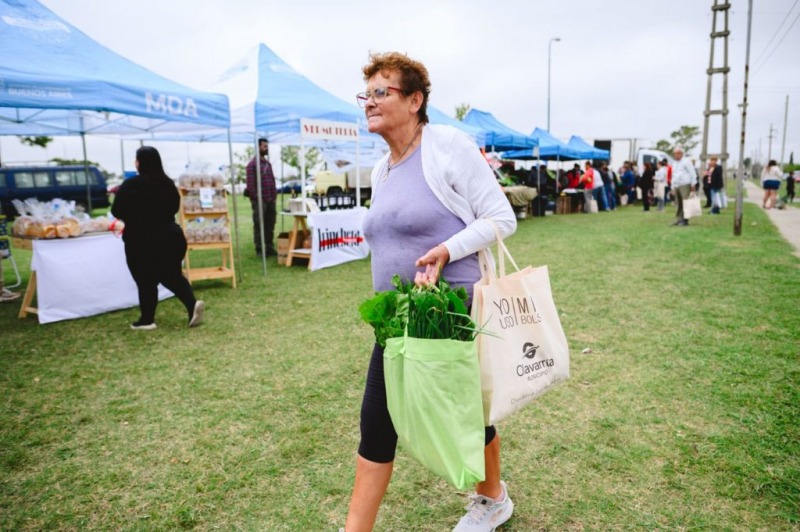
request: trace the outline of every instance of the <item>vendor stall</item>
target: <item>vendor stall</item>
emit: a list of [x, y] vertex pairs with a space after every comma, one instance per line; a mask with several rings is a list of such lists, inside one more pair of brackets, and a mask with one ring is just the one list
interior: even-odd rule
[[523, 218], [530, 214], [532, 200], [537, 196], [537, 191], [535, 188], [524, 186], [510, 186], [506, 187], [503, 187], [503, 191], [508, 199], [518, 218]]

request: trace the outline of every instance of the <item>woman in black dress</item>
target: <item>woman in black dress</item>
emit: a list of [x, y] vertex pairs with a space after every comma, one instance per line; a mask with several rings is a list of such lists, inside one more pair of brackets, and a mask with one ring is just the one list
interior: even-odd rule
[[181, 264], [187, 249], [187, 243], [181, 227], [174, 221], [180, 205], [180, 197], [174, 183], [164, 172], [160, 155], [154, 147], [142, 146], [137, 150], [135, 164], [139, 174], [124, 181], [116, 195], [111, 211], [114, 216], [124, 221], [125, 225], [123, 236], [127, 264], [138, 289], [140, 318], [130, 326], [134, 329], [149, 330], [156, 328], [155, 312], [158, 301], [158, 288], [159, 283], [175, 294], [187, 309], [189, 327], [194, 327], [202, 321], [205, 306], [203, 301], [196, 300], [190, 285], [186, 278], [182, 275]]

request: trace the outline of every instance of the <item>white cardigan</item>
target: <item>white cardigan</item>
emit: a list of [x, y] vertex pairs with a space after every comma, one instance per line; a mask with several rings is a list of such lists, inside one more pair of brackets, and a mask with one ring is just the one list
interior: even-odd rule
[[[513, 209], [476, 144], [466, 134], [451, 126], [429, 124], [423, 127], [421, 149], [423, 174], [430, 189], [446, 208], [466, 224], [465, 228], [442, 243], [448, 249], [451, 263], [488, 247], [496, 241], [494, 230], [489, 220], [493, 221], [503, 239], [514, 233], [517, 222]], [[373, 196], [377, 196], [381, 181], [379, 177], [385, 170], [390, 154], [389, 152], [374, 166], [371, 177]]]

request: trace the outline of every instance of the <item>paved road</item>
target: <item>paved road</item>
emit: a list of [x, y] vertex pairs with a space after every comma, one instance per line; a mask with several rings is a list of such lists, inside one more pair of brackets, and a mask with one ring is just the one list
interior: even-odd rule
[[[793, 247], [795, 256], [800, 257], [800, 208], [787, 206], [785, 209], [778, 209], [774, 208], [765, 211], [772, 222], [783, 236]], [[748, 180], [745, 180], [745, 189], [747, 193], [744, 200], [761, 206], [763, 197], [763, 191], [759, 186]], [[730, 184], [736, 184], [732, 180]], [[732, 207], [729, 201], [729, 209]]]

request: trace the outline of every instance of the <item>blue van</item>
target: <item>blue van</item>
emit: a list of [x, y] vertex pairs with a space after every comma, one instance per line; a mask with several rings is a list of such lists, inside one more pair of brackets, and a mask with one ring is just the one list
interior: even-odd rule
[[[83, 166], [39, 166], [37, 167], [0, 167], [0, 208], [6, 216], [14, 219], [18, 214], [10, 201], [14, 199], [23, 200], [30, 198], [35, 198], [42, 202], [58, 198], [69, 201], [74, 200], [76, 204], [87, 208], [87, 175]], [[109, 201], [106, 182], [102, 174], [96, 166], [88, 166], [92, 208], [103, 208], [109, 206]]]

